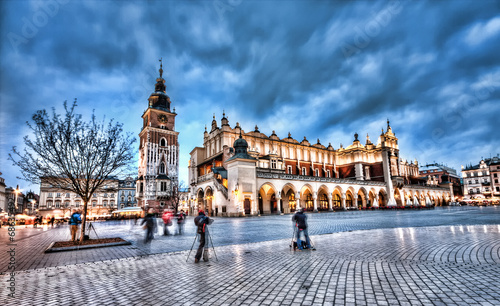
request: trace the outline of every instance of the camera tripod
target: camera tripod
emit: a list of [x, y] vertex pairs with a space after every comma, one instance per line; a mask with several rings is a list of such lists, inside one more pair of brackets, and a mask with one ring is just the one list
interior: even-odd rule
[[94, 226], [93, 226], [92, 222], [88, 222], [88, 223], [87, 227], [86, 232], [88, 232], [89, 237], [92, 229], [94, 233], [96, 236], [98, 240], [99, 238], [96, 231]]
[[[296, 251], [295, 250], [294, 245], [294, 241], [295, 237], [298, 244], [299, 239], [299, 234], [297, 226], [294, 226], [294, 228], [291, 241], [290, 244], [290, 250]], [[315, 251], [316, 249], [314, 244], [312, 240], [309, 235], [309, 240], [310, 248], [308, 249]], [[297, 246], [298, 248], [298, 245]]]
[[[210, 249], [210, 243], [216, 259], [217, 262], [218, 260], [213, 243], [212, 238], [209, 231], [208, 227], [206, 227], [206, 235], [208, 235], [208, 241], [206, 241], [206, 245], [204, 247], [204, 252], [208, 251], [209, 247]], [[200, 234], [197, 233], [194, 239], [193, 243], [186, 259], [186, 263], [187, 262], [193, 249], [195, 243]]]

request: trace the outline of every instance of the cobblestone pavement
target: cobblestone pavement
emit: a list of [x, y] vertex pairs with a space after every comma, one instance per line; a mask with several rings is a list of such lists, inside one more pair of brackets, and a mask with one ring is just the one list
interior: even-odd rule
[[[69, 238], [68, 227], [45, 230], [20, 227], [16, 231], [16, 299], [7, 298], [7, 305], [157, 305], [350, 305], [500, 305], [500, 208], [457, 207], [420, 211], [372, 211], [314, 214], [309, 215], [310, 233], [318, 250], [295, 252], [289, 250], [291, 231], [289, 215], [239, 219], [217, 219], [211, 228], [218, 262], [213, 255], [208, 263], [193, 264], [193, 253], [186, 263], [186, 257], [193, 242], [194, 227], [190, 218], [185, 229], [188, 234], [173, 236], [158, 236], [149, 249], [140, 242], [143, 234], [137, 225], [96, 223], [97, 232], [107, 237], [118, 235], [126, 239], [135, 238], [132, 246], [126, 246], [46, 254], [41, 253], [51, 241]], [[8, 293], [9, 275], [1, 275], [0, 296], [4, 299]], [[2, 227], [0, 234], [2, 255], [6, 252], [6, 230]], [[4, 259], [1, 272], [7, 270]]]

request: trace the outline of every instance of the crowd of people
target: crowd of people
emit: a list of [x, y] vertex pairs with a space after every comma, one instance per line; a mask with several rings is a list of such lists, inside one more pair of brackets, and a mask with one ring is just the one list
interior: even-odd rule
[[[175, 235], [182, 235], [184, 232], [184, 226], [187, 216], [183, 209], [176, 214], [173, 209], [166, 209], [161, 216], [161, 221], [156, 219], [157, 215], [153, 208], [149, 208], [147, 212], [139, 224], [145, 231], [144, 243], [149, 245], [154, 238], [154, 233], [158, 231], [158, 221], [162, 222], [162, 232], [164, 236]], [[292, 223], [294, 228], [291, 247], [295, 250], [301, 251], [304, 250], [315, 250], [308, 233], [308, 228], [307, 217], [304, 212], [300, 207], [292, 217]], [[202, 209], [194, 219], [194, 223], [196, 227], [196, 238], [199, 242], [195, 257], [195, 263], [197, 263], [203, 258], [204, 262], [209, 260], [209, 250], [207, 240], [208, 226], [212, 224], [214, 220], [208, 217]], [[81, 222], [81, 212], [77, 210], [73, 212], [69, 220], [71, 237], [71, 241], [77, 240], [78, 227]], [[47, 221], [49, 224], [54, 222], [53, 218]]]
[[[308, 226], [307, 217], [303, 209], [299, 208], [292, 217], [293, 231], [292, 242], [291, 246], [295, 250], [299, 251], [308, 250], [316, 250], [308, 234]], [[199, 263], [200, 260], [209, 261], [209, 250], [207, 238], [208, 228], [207, 226], [212, 224], [214, 220], [208, 217], [203, 210], [200, 210], [197, 217], [193, 218], [196, 228], [196, 238], [199, 242], [195, 257], [195, 263]], [[163, 235], [167, 236], [172, 234], [171, 228], [175, 222], [177, 225], [175, 234], [182, 235], [183, 231], [186, 215], [182, 209], [178, 214], [174, 214], [173, 210], [165, 210], [161, 218], [163, 222]], [[154, 232], [157, 231], [154, 211], [151, 208], [143, 219], [141, 223], [146, 231], [144, 243], [150, 243], [154, 237]]]

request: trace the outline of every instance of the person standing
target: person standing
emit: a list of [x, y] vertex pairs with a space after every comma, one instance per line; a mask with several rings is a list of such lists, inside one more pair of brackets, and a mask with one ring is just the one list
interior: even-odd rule
[[148, 212], [144, 218], [141, 223], [141, 225], [144, 225], [145, 230], [146, 228], [146, 233], [144, 242], [145, 244], [149, 243], [153, 240], [154, 236], [154, 234], [153, 234], [156, 224], [154, 215], [153, 210], [153, 208], [149, 208]]
[[55, 217], [53, 216], [51, 217], [49, 222], [50, 222], [52, 229], [54, 227]]
[[81, 216], [79, 211], [77, 209], [71, 216], [69, 221], [71, 237], [71, 241], [75, 241], [76, 239], [77, 234], [78, 230], [78, 226], [81, 222]]
[[182, 234], [185, 220], [186, 216], [184, 212], [184, 210], [181, 210], [178, 215], [177, 217], [178, 233], [180, 235]]
[[168, 229], [168, 227], [172, 225], [172, 219], [173, 215], [171, 211], [166, 209], [162, 216], [162, 219], [164, 223], [163, 231], [163, 235], [167, 236], [171, 234], [170, 233]]
[[306, 249], [311, 249], [310, 239], [308, 233], [307, 226], [308, 228], [307, 221], [307, 216], [303, 213], [303, 209], [299, 208], [292, 218], [292, 221], [295, 222], [295, 225], [297, 229], [297, 246], [299, 250], [303, 250], [304, 248], [301, 240], [300, 239], [303, 234], [304, 237], [306, 246]]
[[200, 243], [197, 252], [195, 256], [195, 263], [198, 263], [202, 256], [203, 254], [203, 259], [204, 261], [208, 261], [208, 247], [205, 247], [206, 241], [206, 230], [207, 230], [206, 226], [212, 223], [214, 221], [212, 219], [208, 218], [203, 210], [199, 210], [199, 214], [194, 220], [194, 222], [197, 227], [197, 234], [199, 234], [200, 238]]

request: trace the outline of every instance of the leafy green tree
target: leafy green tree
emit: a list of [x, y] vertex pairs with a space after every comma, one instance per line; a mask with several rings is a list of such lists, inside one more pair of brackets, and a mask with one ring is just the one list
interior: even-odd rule
[[96, 191], [111, 177], [120, 175], [130, 170], [134, 164], [135, 149], [133, 144], [136, 140], [131, 133], [123, 133], [123, 125], [111, 119], [106, 125], [104, 118], [100, 123], [93, 112], [90, 120], [87, 122], [82, 119], [82, 115], [74, 113], [77, 103], [76, 98], [72, 105], [68, 105], [65, 100], [64, 105], [65, 114], [59, 115], [53, 107], [51, 116], [46, 110], [40, 110], [35, 113], [32, 118], [33, 123], [26, 122], [33, 134], [24, 137], [25, 148], [21, 152], [14, 146], [8, 159], [20, 168], [22, 176], [18, 178], [37, 184], [42, 181], [52, 187], [73, 192], [81, 197], [83, 204], [83, 212], [80, 241], [84, 239], [88, 203]]

